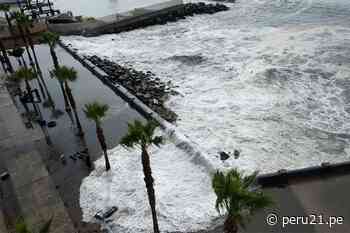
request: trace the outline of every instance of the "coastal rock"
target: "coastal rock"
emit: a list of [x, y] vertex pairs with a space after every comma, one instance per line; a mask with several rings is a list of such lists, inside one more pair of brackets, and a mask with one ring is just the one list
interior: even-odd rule
[[220, 153], [219, 151], [220, 158], [223, 162], [224, 161], [230, 158], [230, 155], [227, 153], [223, 151], [221, 151]]
[[164, 83], [151, 72], [150, 71], [144, 72], [138, 71], [131, 68], [124, 67], [106, 59], [102, 59], [97, 56], [91, 56], [86, 58], [93, 64], [104, 71], [108, 76], [109, 79], [112, 83], [121, 85], [138, 98], [151, 109], [156, 112], [165, 119], [170, 122], [176, 121], [177, 115], [169, 109], [166, 108], [164, 104], [167, 99], [169, 98], [169, 94], [176, 95], [176, 91], [172, 91], [172, 86], [171, 82]]

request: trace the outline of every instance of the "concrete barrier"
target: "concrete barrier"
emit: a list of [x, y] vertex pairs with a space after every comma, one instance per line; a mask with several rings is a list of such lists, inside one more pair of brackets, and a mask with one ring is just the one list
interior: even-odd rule
[[258, 183], [264, 187], [275, 186], [284, 186], [289, 184], [292, 179], [301, 178], [306, 178], [323, 176], [327, 175], [328, 176], [333, 174], [334, 175], [346, 174], [350, 173], [350, 161], [347, 162], [339, 163], [330, 164], [332, 163], [322, 163], [318, 166], [306, 167], [306, 168], [291, 170], [287, 170], [283, 169], [278, 171], [274, 173], [263, 174], [258, 177]]

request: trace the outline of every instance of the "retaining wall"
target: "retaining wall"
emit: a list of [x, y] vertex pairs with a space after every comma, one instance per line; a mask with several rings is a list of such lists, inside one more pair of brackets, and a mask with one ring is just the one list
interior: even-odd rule
[[147, 12], [138, 16], [133, 16], [127, 17], [123, 19], [109, 23], [98, 20], [78, 23], [62, 24], [49, 24], [49, 30], [58, 33], [62, 35], [72, 35], [95, 36], [111, 33], [117, 33], [129, 30], [137, 25], [149, 20], [155, 19], [160, 16], [177, 12], [182, 12], [184, 9], [184, 4], [168, 7], [160, 10]]

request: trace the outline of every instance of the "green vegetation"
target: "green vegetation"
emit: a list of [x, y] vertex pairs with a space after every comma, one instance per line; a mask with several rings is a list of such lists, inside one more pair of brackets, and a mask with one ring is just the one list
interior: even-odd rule
[[106, 171], [110, 171], [110, 164], [107, 152], [107, 146], [104, 134], [102, 127], [102, 119], [105, 118], [107, 112], [109, 108], [109, 106], [105, 104], [100, 103], [96, 101], [85, 105], [84, 111], [87, 118], [95, 122], [96, 128], [96, 134], [104, 154], [105, 163]]
[[51, 71], [51, 74], [61, 82], [64, 83], [65, 87], [66, 94], [68, 98], [71, 107], [72, 107], [77, 125], [78, 133], [79, 136], [85, 135], [84, 134], [80, 121], [78, 113], [76, 107], [76, 102], [72, 93], [72, 91], [68, 83], [68, 82], [72, 82], [76, 81], [78, 77], [77, 74], [76, 70], [73, 69], [75, 68], [69, 68], [65, 66], [60, 66]]
[[[46, 43], [49, 47], [51, 56], [55, 69], [59, 68], [59, 63], [57, 55], [55, 51], [56, 46], [59, 41], [59, 35], [55, 33], [49, 32], [45, 32], [41, 34], [41, 39], [39, 40], [43, 43]], [[64, 88], [63, 82], [59, 80], [58, 80], [64, 100], [65, 108], [66, 112], [70, 114], [71, 110], [69, 103], [68, 97]]]
[[[27, 224], [22, 220], [17, 223], [15, 229], [16, 227], [16, 233], [36, 233], [33, 231], [29, 230]], [[50, 231], [51, 226], [52, 222], [53, 219], [51, 218], [50, 220], [45, 223], [42, 227], [40, 227], [39, 231], [36, 232], [38, 233], [49, 233]]]
[[144, 180], [146, 185], [149, 202], [151, 209], [152, 213], [153, 225], [154, 233], [160, 233], [159, 229], [156, 210], [156, 201], [154, 187], [154, 180], [152, 176], [152, 171], [150, 161], [150, 157], [148, 151], [148, 146], [153, 145], [159, 146], [163, 142], [163, 138], [159, 136], [154, 136], [154, 132], [158, 124], [150, 121], [145, 124], [141, 124], [143, 123], [137, 120], [132, 123], [128, 125], [128, 132], [122, 139], [120, 143], [126, 147], [133, 147], [138, 144], [141, 148], [141, 157], [143, 168], [144, 176]]
[[212, 181], [212, 186], [217, 197], [216, 204], [216, 208], [219, 213], [225, 212], [226, 218], [224, 225], [224, 229], [226, 233], [237, 233], [240, 226], [244, 228], [250, 217], [254, 215], [257, 211], [272, 205], [272, 200], [260, 191], [255, 191], [252, 189], [256, 179], [257, 173], [248, 176], [244, 176], [234, 169], [233, 169], [226, 173], [218, 171], [215, 174]]

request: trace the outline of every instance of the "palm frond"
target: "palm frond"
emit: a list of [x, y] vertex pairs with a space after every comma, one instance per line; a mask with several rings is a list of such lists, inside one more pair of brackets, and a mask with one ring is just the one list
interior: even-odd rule
[[31, 27], [32, 25], [32, 21], [29, 17], [29, 16], [20, 11], [17, 11], [13, 13], [15, 19], [18, 24], [24, 27]]
[[27, 80], [29, 81], [37, 78], [37, 75], [35, 71], [31, 68], [20, 68], [13, 74], [13, 78], [16, 80]]
[[164, 143], [164, 138], [161, 136], [155, 136], [152, 140], [152, 144], [157, 145], [155, 146], [160, 147], [160, 145]]
[[25, 50], [23, 49], [25, 48], [19, 47], [17, 48], [15, 48], [9, 51], [9, 55], [14, 57], [18, 58], [22, 56]]
[[94, 102], [86, 104], [83, 110], [87, 118], [94, 121], [98, 124], [100, 124], [101, 120], [105, 117], [108, 110], [109, 110], [109, 106], [107, 104], [103, 104], [96, 101], [94, 101]]
[[272, 199], [267, 196], [260, 191], [256, 191], [251, 189], [251, 188], [255, 181], [257, 173], [256, 172], [249, 176], [243, 176], [237, 169], [232, 169], [226, 173], [221, 171], [217, 171], [214, 175], [212, 181], [212, 186], [215, 193], [217, 197], [215, 206], [218, 212], [220, 213], [224, 211], [230, 216], [235, 218], [236, 222], [242, 226], [246, 225], [243, 220], [247, 221], [251, 215], [253, 215], [257, 210], [262, 209], [273, 204]]
[[51, 32], [47, 31], [49, 32], [43, 32], [41, 35], [40, 42], [45, 43], [46, 43], [51, 47], [55, 47], [57, 43], [59, 40], [59, 35], [55, 33]]
[[58, 68], [54, 69], [50, 72], [52, 76], [59, 80], [60, 81], [64, 82], [67, 81], [74, 82], [77, 78], [77, 71], [73, 68], [71, 66], [71, 68], [64, 66], [59, 66]]
[[153, 121], [148, 121], [148, 122], [144, 124], [140, 121], [139, 120], [135, 120], [134, 122], [128, 124], [128, 133], [121, 139], [120, 143], [124, 146], [128, 147], [132, 147], [136, 144], [142, 145], [143, 146], [147, 146], [151, 144], [158, 146], [163, 143], [163, 138], [160, 136], [153, 137], [154, 133], [155, 130], [158, 125]]
[[1, 4], [0, 7], [0, 11], [7, 12], [10, 10], [10, 5], [6, 4]]
[[41, 228], [39, 231], [39, 233], [49, 233], [50, 229], [53, 219], [54, 218], [50, 218]]
[[18, 221], [17, 222], [15, 226], [16, 233], [31, 233], [28, 228], [26, 224], [23, 219], [21, 219]]
[[143, 135], [143, 129], [142, 124], [140, 121], [136, 120], [132, 123], [128, 123], [128, 131], [126, 135], [121, 139], [120, 144], [126, 147], [134, 147], [135, 144], [141, 144]]
[[274, 202], [272, 201], [271, 197], [268, 196], [261, 192], [250, 192], [247, 196], [245, 203], [245, 204], [250, 212], [250, 214], [254, 214], [257, 210], [273, 205]]
[[243, 183], [246, 188], [248, 188], [248, 187], [253, 185], [256, 180], [257, 176], [259, 172], [257, 171], [256, 170], [253, 174], [246, 176], [243, 178]]

